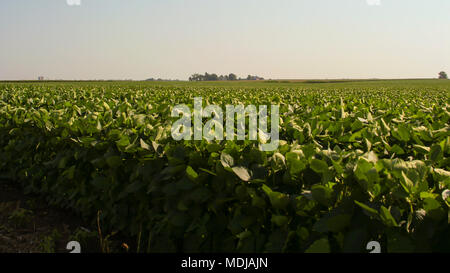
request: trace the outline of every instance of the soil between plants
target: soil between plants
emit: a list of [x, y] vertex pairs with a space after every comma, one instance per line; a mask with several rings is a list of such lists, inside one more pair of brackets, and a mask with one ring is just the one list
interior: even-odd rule
[[[0, 181], [0, 253], [42, 253], [51, 252], [58, 253], [67, 253], [71, 251], [66, 249], [67, 243], [73, 239], [73, 236], [77, 230], [87, 230], [82, 220], [71, 212], [55, 208], [50, 206], [41, 198], [34, 196], [26, 195], [19, 189], [13, 186], [11, 182], [4, 181]], [[99, 250], [91, 247], [90, 252], [97, 252]]]

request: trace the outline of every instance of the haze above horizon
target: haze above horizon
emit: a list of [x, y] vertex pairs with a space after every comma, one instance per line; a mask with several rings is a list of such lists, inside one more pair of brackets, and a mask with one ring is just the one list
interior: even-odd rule
[[67, 0], [1, 0], [0, 5], [0, 80], [33, 80], [43, 75], [46, 79], [80, 80], [109, 79], [126, 79], [141, 80], [149, 78], [177, 79], [185, 80], [193, 73], [235, 74], [244, 78], [249, 74], [271, 79], [291, 79], [436, 78], [439, 71], [450, 71], [450, 0], [379, 0], [380, 5], [376, 5], [377, 1], [359, 0], [317, 0], [313, 1], [287, 0], [231, 0], [227, 1], [195, 0], [81, 0], [81, 6], [69, 5]]

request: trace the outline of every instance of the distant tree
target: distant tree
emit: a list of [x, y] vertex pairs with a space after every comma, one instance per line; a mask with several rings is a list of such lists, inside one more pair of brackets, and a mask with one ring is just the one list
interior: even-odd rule
[[439, 74], [439, 79], [448, 79], [448, 77], [446, 73], [447, 72], [441, 71]]
[[228, 80], [232, 81], [237, 80], [237, 76], [235, 74], [231, 73], [228, 75]]
[[258, 76], [248, 75], [246, 79], [249, 80], [264, 80], [264, 78]]
[[189, 81], [228, 81], [228, 80], [232, 81], [237, 80], [237, 76], [233, 73], [231, 73], [228, 75], [222, 75], [218, 76], [218, 75], [214, 73], [212, 74], [205, 72], [205, 74], [203, 75], [196, 73], [192, 75], [189, 77]]
[[204, 80], [204, 76], [197, 73], [195, 74], [193, 74], [189, 79], [189, 81], [202, 81]]
[[211, 74], [208, 80], [211, 81], [217, 81], [219, 78], [217, 74], [213, 73], [214, 74]]

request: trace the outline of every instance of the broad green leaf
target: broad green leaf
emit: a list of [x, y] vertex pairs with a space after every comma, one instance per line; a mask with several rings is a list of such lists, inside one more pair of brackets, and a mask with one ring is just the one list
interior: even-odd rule
[[312, 159], [310, 165], [311, 169], [318, 173], [323, 173], [327, 171], [328, 170], [328, 166], [326, 162], [322, 160], [316, 159]]
[[437, 162], [441, 160], [443, 156], [442, 149], [440, 145], [434, 145], [431, 147], [430, 154], [430, 160], [434, 162]]
[[122, 165], [122, 160], [120, 156], [110, 156], [105, 159], [108, 166], [115, 169], [116, 168], [117, 168]]
[[306, 166], [301, 160], [295, 159], [297, 160], [292, 160], [289, 164], [289, 170], [291, 175], [297, 175], [301, 173], [305, 168], [306, 170]]
[[285, 226], [289, 222], [289, 218], [287, 216], [279, 215], [272, 215], [271, 222], [281, 227], [281, 226]]
[[277, 209], [285, 209], [287, 206], [289, 202], [289, 198], [286, 194], [278, 192], [272, 191], [268, 186], [264, 185], [262, 187], [263, 191], [267, 194], [273, 207]]
[[328, 239], [324, 238], [323, 238], [314, 242], [305, 252], [306, 253], [330, 253], [330, 247]]
[[435, 199], [440, 195], [427, 192], [421, 192], [420, 194], [420, 198], [423, 199], [430, 198]]
[[321, 185], [313, 185], [311, 191], [313, 199], [319, 203], [325, 206], [330, 206], [332, 203], [332, 195], [333, 191], [329, 188]]
[[222, 151], [220, 159], [223, 166], [223, 167], [228, 168], [232, 168], [230, 167], [234, 166], [234, 160], [232, 156]]
[[151, 148], [144, 140], [140, 139], [140, 144], [141, 148], [147, 150], [151, 150]]
[[248, 182], [251, 178], [251, 176], [248, 169], [246, 167], [240, 166], [234, 166], [236, 167], [232, 167], [233, 172], [242, 180]]
[[217, 152], [221, 150], [221, 146], [217, 144], [213, 143], [209, 144], [208, 144], [206, 148], [208, 151], [208, 152], [212, 153], [213, 152]]
[[129, 145], [130, 143], [130, 141], [128, 137], [124, 135], [119, 139], [121, 140], [116, 141], [117, 146], [121, 148], [123, 148]]

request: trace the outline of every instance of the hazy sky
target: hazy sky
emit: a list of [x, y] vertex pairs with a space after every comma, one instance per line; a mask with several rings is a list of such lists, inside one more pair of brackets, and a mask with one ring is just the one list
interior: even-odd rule
[[186, 79], [193, 73], [211, 72], [222, 74], [233, 72], [242, 77], [252, 74], [270, 78], [389, 78], [436, 77], [439, 71], [444, 70], [450, 73], [450, 0], [379, 0], [381, 5], [369, 5], [369, 0], [81, 0], [81, 6], [69, 6], [66, 0], [0, 0], [0, 80], [11, 79], [36, 79], [41, 75], [51, 79], [145, 79], [151, 77]]

